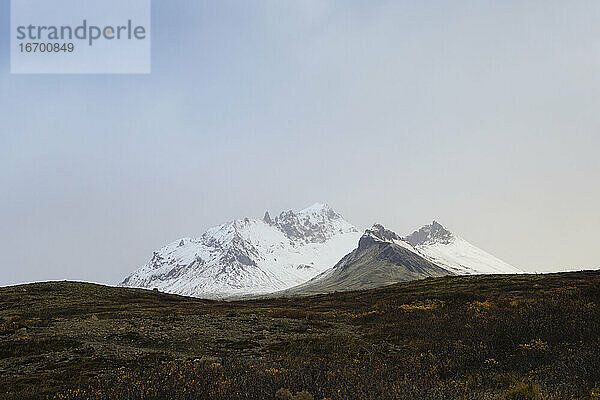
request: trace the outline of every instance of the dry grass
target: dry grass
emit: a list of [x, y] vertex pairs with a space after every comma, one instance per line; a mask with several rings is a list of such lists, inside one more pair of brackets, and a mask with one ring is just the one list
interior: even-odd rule
[[145, 291], [71, 283], [52, 283], [0, 289], [0, 397], [15, 399], [250, 399], [396, 399], [591, 399], [600, 397], [600, 272], [583, 272], [538, 276], [457, 277], [425, 280], [368, 291], [301, 298], [226, 303], [190, 299]]

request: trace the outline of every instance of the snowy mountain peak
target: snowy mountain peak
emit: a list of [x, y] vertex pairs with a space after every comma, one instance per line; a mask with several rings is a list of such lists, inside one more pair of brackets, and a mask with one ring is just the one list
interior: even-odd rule
[[153, 288], [177, 294], [205, 297], [223, 297], [235, 295], [267, 293], [288, 288], [307, 281], [333, 265], [354, 248], [360, 236], [358, 230], [326, 204], [316, 204], [299, 212], [285, 211], [273, 219], [267, 211], [262, 219], [246, 218], [231, 221], [209, 229], [198, 238], [185, 238], [174, 242], [153, 253], [152, 258], [143, 266], [124, 280], [121, 285], [130, 287]]
[[372, 245], [375, 242], [383, 242], [392, 243], [407, 249], [413, 252], [417, 253], [417, 251], [407, 242], [401, 237], [393, 231], [386, 228], [383, 225], [376, 223], [371, 228], [367, 229], [361, 238], [359, 242], [359, 248], [365, 248]]
[[522, 273], [522, 271], [482, 250], [446, 229], [438, 221], [433, 221], [432, 223], [423, 227], [404, 238], [404, 241], [409, 243], [418, 252], [427, 259], [444, 268], [454, 273], [461, 275], [468, 274], [515, 274]]
[[317, 243], [322, 243], [328, 240], [337, 234], [350, 231], [355, 232], [359, 232], [339, 214], [326, 204], [316, 203], [315, 204], [298, 212], [288, 211], [284, 211], [271, 222], [271, 225], [275, 226], [285, 233], [287, 237], [293, 240], [302, 240], [306, 242]]
[[428, 245], [439, 243], [440, 244], [450, 244], [455, 237], [455, 235], [435, 220], [430, 224], [424, 226], [406, 237], [405, 241], [409, 243], [413, 246]]
[[387, 229], [382, 225], [376, 223], [370, 228], [365, 231], [364, 237], [370, 237], [380, 241], [393, 242], [402, 239], [396, 233], [392, 231]]
[[337, 215], [335, 212], [329, 205], [325, 203], [321, 203], [317, 202], [310, 206], [299, 211], [298, 214], [321, 214], [325, 215], [328, 214], [334, 215], [333, 214]]
[[383, 225], [379, 224], [374, 224], [371, 228], [367, 229], [360, 239], [358, 246], [358, 250], [362, 250], [368, 248], [374, 244], [378, 242], [388, 242], [393, 243], [397, 240], [401, 240], [397, 234], [390, 230], [386, 229]]

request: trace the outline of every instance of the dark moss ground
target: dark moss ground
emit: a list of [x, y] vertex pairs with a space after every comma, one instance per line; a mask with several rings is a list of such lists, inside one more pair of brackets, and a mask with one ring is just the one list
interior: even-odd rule
[[0, 398], [15, 399], [57, 398], [98, 399], [274, 399], [278, 389], [305, 390], [316, 398], [349, 399], [600, 399], [600, 271], [544, 275], [453, 277], [424, 280], [371, 290], [292, 299], [259, 300], [227, 303], [179, 297], [156, 292], [69, 282], [46, 283], [0, 288]]

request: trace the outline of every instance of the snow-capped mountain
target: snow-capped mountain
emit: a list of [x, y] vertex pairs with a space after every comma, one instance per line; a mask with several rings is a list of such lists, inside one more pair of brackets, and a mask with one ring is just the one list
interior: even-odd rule
[[148, 262], [122, 282], [122, 286], [158, 289], [165, 292], [207, 298], [218, 298], [265, 294], [284, 291], [309, 282], [319, 280], [315, 290], [344, 290], [390, 284], [396, 281], [417, 279], [428, 276], [523, 273], [517, 269], [467, 242], [435, 221], [404, 238], [376, 224], [363, 235], [339, 214], [327, 205], [318, 203], [298, 212], [286, 211], [273, 218], [267, 212], [262, 219], [246, 218], [232, 221], [210, 229], [198, 238], [183, 238], [156, 251]]
[[276, 294], [280, 296], [317, 294], [338, 291], [367, 289], [389, 285], [396, 283], [426, 278], [453, 275], [498, 274], [524, 273], [523, 272], [476, 247], [446, 229], [436, 221], [403, 238], [379, 224], [375, 224], [362, 235], [357, 248], [345, 256], [332, 268], [303, 284]]
[[165, 292], [200, 297], [213, 298], [266, 293], [287, 289], [307, 281], [335, 265], [342, 257], [354, 249], [361, 235], [357, 229], [327, 205], [318, 203], [298, 212], [287, 211], [272, 219], [268, 211], [262, 220], [249, 218], [235, 220], [208, 230], [198, 238], [182, 238], [153, 253], [151, 260], [123, 281], [122, 286], [158, 289]]
[[303, 284], [277, 294], [283, 296], [316, 294], [337, 291], [360, 290], [380, 287], [397, 283], [427, 278], [453, 275], [455, 274], [430, 261], [418, 253], [414, 248], [395, 233], [385, 228], [381, 224], [376, 224], [371, 228], [367, 229], [360, 239], [357, 248], [345, 256], [332, 268]]
[[420, 254], [425, 258], [438, 265], [454, 273], [461, 275], [486, 274], [519, 274], [524, 272], [517, 268], [499, 259], [471, 244], [457, 235], [449, 231], [436, 221], [431, 224], [426, 225], [404, 238], [404, 241], [408, 243]]

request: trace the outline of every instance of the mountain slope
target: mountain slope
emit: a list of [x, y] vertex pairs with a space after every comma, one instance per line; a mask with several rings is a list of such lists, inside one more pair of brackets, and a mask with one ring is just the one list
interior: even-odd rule
[[354, 248], [360, 236], [358, 230], [327, 205], [318, 203], [298, 212], [287, 211], [272, 219], [267, 211], [262, 220], [248, 218], [237, 220], [209, 229], [199, 238], [185, 238], [170, 244], [155, 252], [151, 260], [123, 281], [121, 286], [146, 288], [155, 288], [170, 293], [200, 297], [215, 298], [251, 294], [267, 293], [289, 288], [304, 282], [328, 269]]
[[448, 270], [460, 275], [489, 274], [519, 274], [524, 272], [517, 268], [499, 259], [471, 244], [457, 235], [449, 231], [436, 221], [431, 224], [423, 227], [404, 238], [417, 252], [430, 261]]
[[517, 269], [465, 241], [435, 221], [403, 238], [377, 224], [362, 237], [357, 229], [327, 205], [318, 203], [298, 212], [286, 211], [273, 218], [267, 212], [262, 219], [243, 218], [209, 229], [200, 238], [183, 238], [158, 250], [147, 263], [123, 281], [121, 286], [158, 289], [165, 292], [198, 297], [219, 298], [260, 295], [288, 290], [305, 293], [349, 290], [378, 287], [398, 282], [451, 274], [465, 275], [480, 274], [523, 273]]
[[282, 294], [311, 294], [374, 288], [389, 285], [396, 283], [421, 279], [429, 277], [440, 277], [454, 274], [420, 256], [410, 244], [406, 243], [396, 234], [380, 225], [374, 225], [371, 229], [367, 230], [360, 240], [358, 247], [343, 258], [334, 267], [308, 282], [286, 291]]

